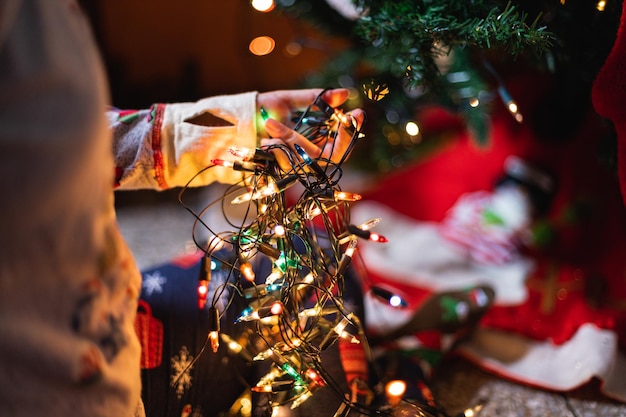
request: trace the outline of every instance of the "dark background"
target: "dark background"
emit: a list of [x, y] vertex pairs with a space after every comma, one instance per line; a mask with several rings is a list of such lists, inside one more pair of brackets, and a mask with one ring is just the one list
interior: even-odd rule
[[[90, 19], [108, 71], [113, 105], [122, 108], [143, 108], [155, 102], [166, 102], [194, 100], [211, 95], [236, 93], [246, 91], [264, 91], [297, 87], [304, 76], [324, 64], [325, 60], [345, 44], [339, 39], [327, 36], [311, 26], [288, 17], [279, 12], [261, 13], [252, 8], [249, 0], [184, 0], [175, 2], [167, 0], [127, 0], [123, 1], [81, 0], [82, 4]], [[248, 44], [255, 36], [272, 36], [276, 41], [276, 47], [270, 55], [256, 57], [248, 51]], [[295, 42], [303, 48], [298, 55], [288, 54], [285, 49], [290, 42]]]

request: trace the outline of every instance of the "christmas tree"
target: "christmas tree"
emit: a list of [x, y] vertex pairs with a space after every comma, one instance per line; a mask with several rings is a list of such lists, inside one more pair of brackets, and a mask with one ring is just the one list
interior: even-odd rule
[[477, 144], [486, 144], [489, 139], [489, 115], [494, 106], [506, 105], [514, 118], [521, 122], [524, 116], [507, 90], [502, 75], [516, 66], [552, 74], [559, 79], [559, 88], [554, 107], [561, 110], [552, 116], [554, 129], [570, 129], [565, 121], [575, 117], [582, 104], [587, 102], [591, 84], [612, 46], [619, 21], [621, 6], [620, 2], [552, 0], [533, 2], [474, 1], [470, 2], [444, 1], [427, 1], [329, 0], [324, 2], [309, 0], [279, 0], [274, 12], [283, 13], [313, 24], [322, 31], [349, 40], [351, 46], [329, 59], [328, 65], [312, 72], [303, 82], [307, 86], [338, 85], [359, 90], [358, 104], [367, 109], [370, 128], [377, 130], [368, 134], [369, 146], [358, 149], [352, 159], [353, 164], [385, 172], [429, 154], [442, 141], [411, 131], [407, 126], [425, 105], [440, 105], [461, 117]]

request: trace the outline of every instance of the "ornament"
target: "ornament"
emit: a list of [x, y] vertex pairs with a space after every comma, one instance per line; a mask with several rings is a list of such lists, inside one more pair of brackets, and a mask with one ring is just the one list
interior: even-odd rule
[[375, 101], [379, 101], [389, 94], [390, 91], [388, 85], [384, 83], [377, 83], [374, 79], [368, 83], [365, 83], [362, 85], [364, 93], [369, 100]]

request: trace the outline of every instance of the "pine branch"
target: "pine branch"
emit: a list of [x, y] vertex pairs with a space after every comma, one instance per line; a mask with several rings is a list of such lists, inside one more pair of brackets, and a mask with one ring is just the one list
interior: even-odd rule
[[554, 38], [545, 28], [538, 26], [538, 17], [530, 24], [526, 23], [528, 16], [509, 3], [504, 9], [488, 2], [461, 2], [457, 0], [437, 1], [427, 1], [403, 0], [399, 1], [357, 0], [357, 4], [370, 12], [357, 21], [355, 30], [358, 36], [368, 45], [369, 55], [387, 64], [391, 73], [401, 77], [410, 67], [409, 80], [413, 83], [436, 87], [437, 70], [435, 59], [446, 54], [454, 46], [485, 48], [501, 48], [514, 57], [529, 49], [537, 54], [549, 48]]

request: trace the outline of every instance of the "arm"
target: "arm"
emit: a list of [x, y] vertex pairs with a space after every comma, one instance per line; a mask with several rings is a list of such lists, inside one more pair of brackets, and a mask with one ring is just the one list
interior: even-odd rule
[[[218, 158], [228, 159], [228, 147], [237, 145], [252, 148], [256, 146], [255, 114], [256, 110], [256, 92], [207, 98], [194, 103], [156, 104], [145, 110], [132, 111], [108, 110], [107, 116], [114, 135], [115, 172], [116, 186], [122, 189], [135, 189], [144, 188], [165, 189], [184, 185], [197, 173], [211, 164], [210, 160]], [[196, 186], [205, 185], [215, 181], [231, 183], [241, 180], [241, 173], [221, 167], [214, 167], [204, 171], [191, 185]]]

